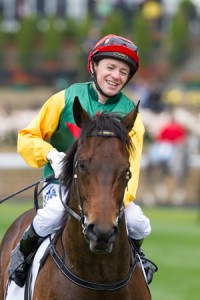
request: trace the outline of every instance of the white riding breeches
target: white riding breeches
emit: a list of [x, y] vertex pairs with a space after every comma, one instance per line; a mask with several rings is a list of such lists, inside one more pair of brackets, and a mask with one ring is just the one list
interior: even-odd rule
[[[34, 219], [33, 222], [33, 226], [37, 234], [42, 237], [46, 237], [46, 236], [55, 232], [60, 226], [60, 222], [63, 215], [65, 209], [60, 198], [59, 184], [54, 184], [52, 183], [47, 186], [43, 191], [43, 208], [38, 209], [37, 214]], [[63, 190], [65, 189], [62, 189], [62, 194], [64, 200]]]
[[[59, 184], [49, 184], [43, 191], [43, 208], [38, 209], [37, 214], [33, 221], [33, 226], [36, 232], [39, 236], [44, 237], [55, 232], [59, 228], [61, 219], [65, 210], [65, 209], [60, 198], [59, 191]], [[143, 239], [145, 237], [150, 234], [151, 230], [150, 222], [148, 218], [144, 215], [140, 207], [133, 202], [131, 202], [125, 209], [125, 217], [127, 226], [127, 230], [130, 237], [137, 240]], [[62, 189], [62, 194], [64, 194], [64, 189]]]

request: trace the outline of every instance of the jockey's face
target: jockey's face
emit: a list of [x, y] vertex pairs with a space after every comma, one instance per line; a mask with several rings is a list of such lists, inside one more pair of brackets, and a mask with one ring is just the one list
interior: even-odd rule
[[[100, 87], [105, 94], [109, 96], [113, 96], [117, 94], [122, 89], [124, 85], [127, 81], [130, 73], [130, 67], [125, 63], [119, 60], [114, 59], [110, 58], [105, 58], [94, 64], [95, 71], [96, 73], [97, 81]], [[100, 100], [105, 101], [106, 97], [103, 96], [97, 91]]]

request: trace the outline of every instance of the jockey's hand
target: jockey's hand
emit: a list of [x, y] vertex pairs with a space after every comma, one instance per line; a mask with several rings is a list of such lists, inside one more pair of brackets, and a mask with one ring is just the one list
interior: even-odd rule
[[50, 163], [52, 168], [54, 171], [54, 175], [57, 180], [60, 176], [62, 172], [63, 160], [66, 154], [63, 152], [58, 152], [57, 150], [53, 149], [47, 153], [47, 159]]

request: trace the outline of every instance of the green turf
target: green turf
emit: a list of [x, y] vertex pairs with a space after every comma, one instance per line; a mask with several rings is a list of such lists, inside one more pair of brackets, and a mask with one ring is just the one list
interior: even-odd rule
[[23, 213], [30, 208], [33, 207], [33, 203], [29, 201], [25, 202], [23, 201], [22, 203], [21, 201], [17, 203], [16, 201], [8, 201], [10, 202], [5, 202], [0, 205], [0, 240], [1, 240], [6, 230], [9, 226], [19, 215]]
[[200, 225], [199, 212], [194, 209], [157, 209], [145, 209], [146, 214], [151, 219], [152, 227], [152, 232], [149, 238], [147, 238], [143, 246], [148, 256], [158, 264], [160, 270], [155, 275], [154, 281], [150, 286], [153, 300], [196, 300], [200, 299]]
[[[198, 209], [158, 208], [152, 208], [150, 209], [144, 209], [146, 215], [151, 219], [152, 229], [152, 234], [144, 241], [143, 248], [147, 256], [157, 263], [159, 267], [159, 271], [155, 275], [154, 279], [150, 287], [153, 300], [200, 300], [200, 221]], [[15, 204], [16, 203], [6, 202], [0, 206], [0, 240], [2, 237], [4, 232], [11, 222], [13, 220], [27, 209], [33, 206], [31, 202]]]

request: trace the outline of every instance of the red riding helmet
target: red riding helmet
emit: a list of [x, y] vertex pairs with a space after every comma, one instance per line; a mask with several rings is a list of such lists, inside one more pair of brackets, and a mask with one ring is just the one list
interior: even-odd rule
[[136, 73], [139, 67], [139, 62], [138, 49], [136, 45], [135, 45], [129, 40], [120, 36], [118, 36], [113, 34], [109, 34], [100, 40], [94, 47], [90, 53], [88, 59], [88, 70], [91, 74], [92, 73], [91, 66], [91, 62], [96, 61], [98, 61], [104, 58], [112, 58], [120, 60], [126, 63], [130, 66], [130, 77], [129, 79]]

